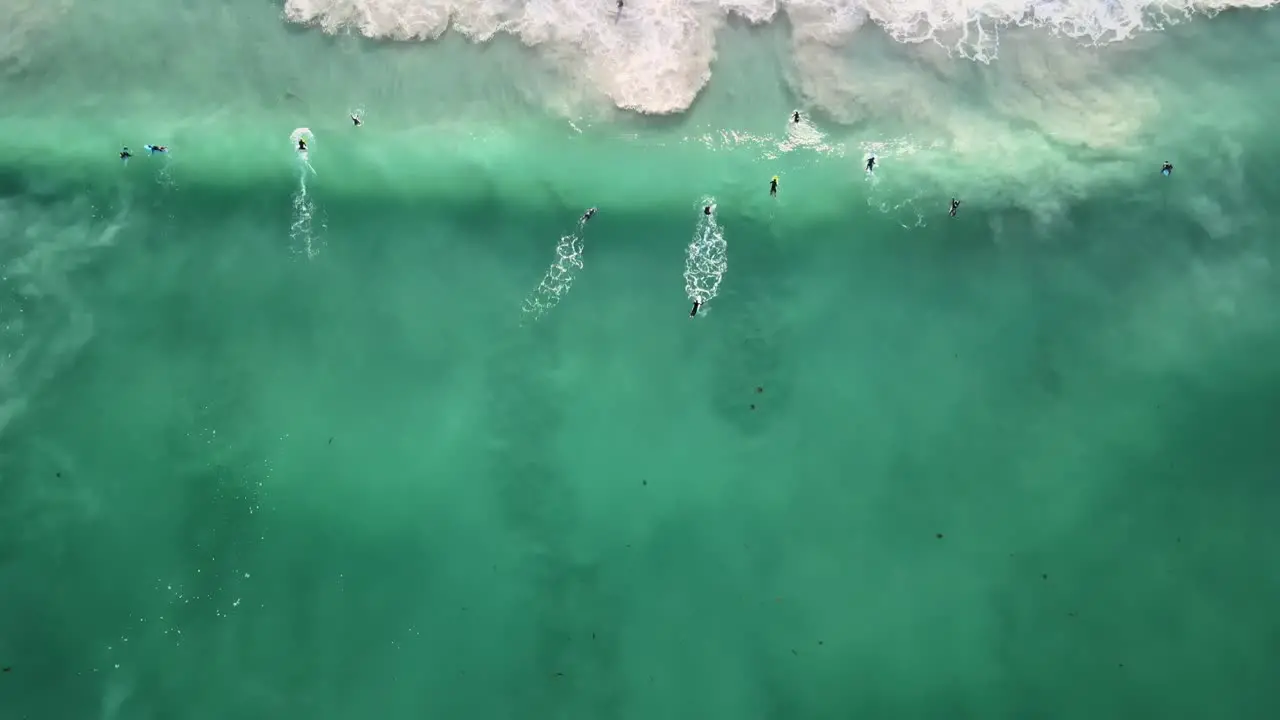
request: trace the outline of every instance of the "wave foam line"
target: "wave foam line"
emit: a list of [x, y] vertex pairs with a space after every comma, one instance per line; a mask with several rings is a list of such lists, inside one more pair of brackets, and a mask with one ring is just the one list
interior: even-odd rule
[[[514, 36], [527, 46], [537, 48], [569, 73], [601, 91], [620, 108], [659, 115], [686, 110], [711, 77], [711, 64], [716, 56], [716, 33], [734, 16], [757, 25], [774, 21], [780, 12], [788, 17], [796, 52], [845, 45], [869, 21], [900, 43], [933, 42], [962, 57], [988, 63], [997, 56], [1002, 28], [1036, 27], [1089, 44], [1118, 42], [1198, 16], [1212, 16], [1229, 8], [1265, 8], [1278, 0], [637, 0], [618, 12], [613, 2], [587, 0], [285, 0], [284, 17], [290, 22], [315, 26], [330, 34], [354, 29], [366, 37], [404, 41], [436, 40], [450, 29], [475, 42], [487, 42], [500, 33]], [[801, 74], [823, 72], [800, 64]]]

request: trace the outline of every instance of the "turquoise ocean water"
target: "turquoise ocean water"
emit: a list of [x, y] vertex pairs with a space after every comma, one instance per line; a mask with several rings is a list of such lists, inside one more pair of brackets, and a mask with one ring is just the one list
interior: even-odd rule
[[[1279, 712], [1280, 290], [1276, 277], [1280, 150], [1273, 131], [1280, 93], [1280, 16], [1262, 9], [1111, 4], [767, 4], [631, 0], [618, 16], [613, 3], [253, 2], [21, 1], [0, 8], [0, 659], [0, 720], [343, 719], [1272, 718]], [[290, 138], [301, 127], [313, 138], [303, 160]]]

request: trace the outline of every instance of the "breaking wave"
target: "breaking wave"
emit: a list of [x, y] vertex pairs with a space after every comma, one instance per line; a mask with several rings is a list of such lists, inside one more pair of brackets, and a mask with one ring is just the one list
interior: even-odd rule
[[802, 62], [806, 51], [816, 59], [848, 44], [859, 29], [871, 22], [899, 43], [934, 43], [951, 55], [988, 63], [998, 56], [1002, 31], [1019, 27], [1038, 28], [1091, 45], [1117, 42], [1200, 15], [1209, 17], [1229, 8], [1267, 8], [1277, 0], [634, 0], [617, 6], [613, 0], [285, 0], [284, 16], [288, 21], [316, 26], [331, 34], [353, 30], [367, 37], [405, 41], [435, 40], [451, 29], [477, 43], [508, 33], [552, 59], [561, 69], [602, 91], [617, 107], [657, 115], [686, 110], [710, 79], [718, 32], [733, 16], [754, 24], [769, 23], [783, 13], [789, 22], [801, 87], [821, 73], [822, 62]]

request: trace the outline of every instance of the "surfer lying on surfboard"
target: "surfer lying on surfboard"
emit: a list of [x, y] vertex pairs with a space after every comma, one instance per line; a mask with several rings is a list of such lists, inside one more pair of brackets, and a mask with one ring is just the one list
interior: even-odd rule
[[151, 145], [149, 144], [144, 146], [145, 150], [152, 154], [157, 153], [167, 153], [167, 146], [157, 145]]
[[1173, 165], [1169, 161], [1165, 161], [1163, 165], [1161, 170], [1162, 174], [1166, 176], [1170, 176], [1173, 170]]
[[125, 160], [133, 156], [132, 155], [127, 147], [123, 147], [119, 154], [120, 159]]

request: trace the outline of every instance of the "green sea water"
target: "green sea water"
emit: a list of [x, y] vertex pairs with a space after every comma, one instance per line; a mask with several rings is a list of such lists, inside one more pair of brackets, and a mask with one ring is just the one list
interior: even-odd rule
[[[619, 110], [515, 40], [386, 43], [284, 24], [276, 3], [14, 4], [0, 38], [0, 719], [735, 718], [1271, 718], [1280, 704], [1280, 583], [1276, 439], [1280, 421], [1280, 290], [1275, 277], [1280, 150], [1270, 132], [1280, 93], [1280, 19], [1267, 12], [1227, 13], [1094, 50], [1041, 31], [1008, 31], [996, 62], [972, 63], [929, 45], [895, 44], [871, 25], [837, 55], [858, 82], [801, 77], [784, 22], [722, 29], [711, 79], [688, 112], [656, 118]], [[710, 197], [727, 249], [719, 293], [691, 320], [683, 273]], [[289, 140], [300, 126], [315, 134], [304, 165]], [[168, 144], [168, 156], [146, 156], [143, 143]]]

